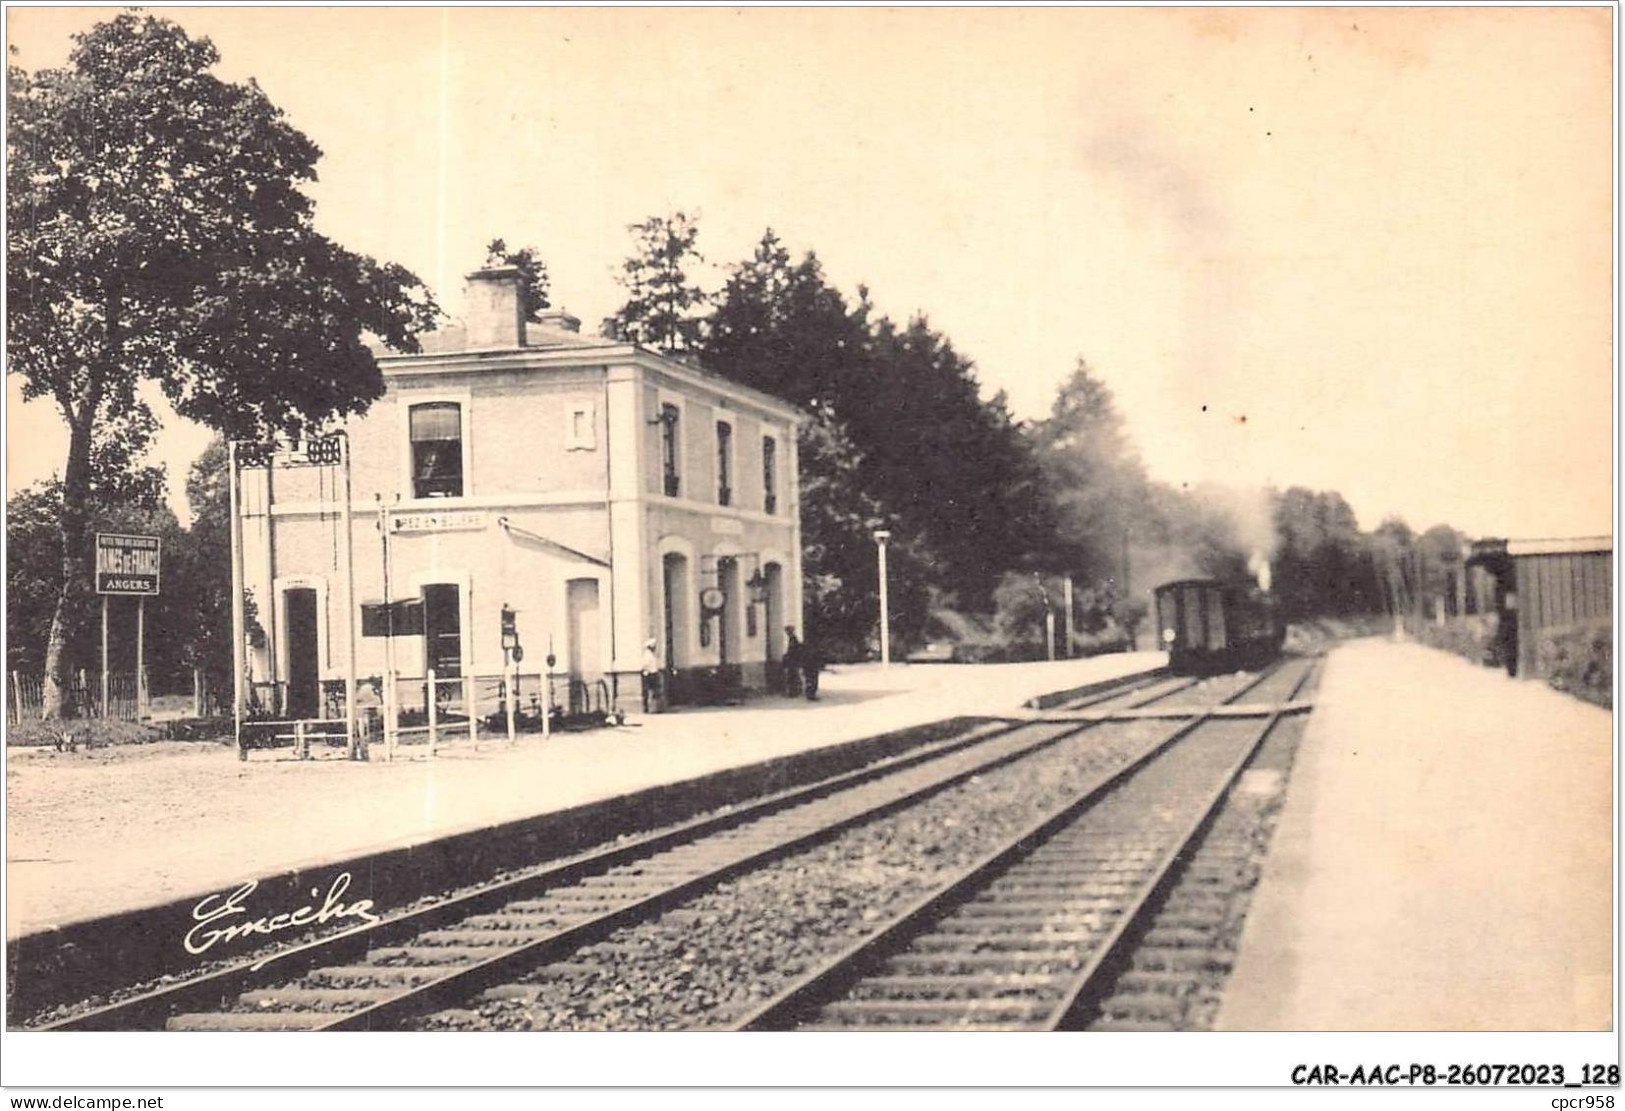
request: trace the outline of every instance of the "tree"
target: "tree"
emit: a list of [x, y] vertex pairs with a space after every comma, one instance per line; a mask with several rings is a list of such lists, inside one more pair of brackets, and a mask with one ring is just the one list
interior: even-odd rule
[[1375, 612], [1383, 608], [1384, 592], [1373, 557], [1372, 540], [1361, 533], [1353, 509], [1336, 492], [1316, 492], [1293, 486], [1279, 496], [1274, 515], [1279, 546], [1274, 562], [1274, 589], [1290, 618]]
[[634, 238], [634, 252], [624, 261], [618, 281], [628, 292], [627, 302], [605, 323], [614, 335], [625, 340], [671, 352], [696, 350], [700, 342], [702, 325], [698, 313], [707, 300], [703, 290], [690, 279], [689, 268], [704, 261], [695, 247], [699, 228], [695, 219], [680, 211], [667, 216], [655, 216], [628, 228]]
[[60, 483], [40, 483], [13, 494], [7, 501], [6, 542], [7, 670], [38, 673], [44, 668], [45, 649], [60, 588]]
[[879, 527], [896, 530], [889, 552], [889, 590], [895, 635], [905, 642], [924, 627], [931, 607], [932, 563], [916, 533], [899, 528], [895, 515], [870, 488], [861, 448], [854, 442], [839, 414], [851, 408], [851, 391], [867, 374], [867, 300], [850, 311], [843, 296], [826, 282], [817, 256], [810, 251], [796, 263], [773, 231], [768, 228], [750, 258], [733, 268], [703, 333], [702, 361], [707, 369], [803, 406], [812, 416], [799, 435], [804, 595], [808, 627], [837, 656], [859, 656], [878, 627], [878, 572], [872, 532]]
[[1046, 548], [1053, 531], [1038, 464], [1021, 426], [1011, 416], [1002, 392], [983, 403], [973, 365], [919, 315], [903, 330], [884, 317], [872, 328], [866, 356], [840, 386], [837, 411], [863, 455], [863, 481], [897, 519], [902, 534], [917, 537], [935, 561], [937, 582], [963, 609], [986, 609], [1000, 571], [1027, 562]]
[[63, 683], [71, 668], [66, 639], [69, 609], [87, 590], [86, 523], [97, 434], [115, 421], [151, 419], [135, 388], [143, 380], [155, 382], [179, 413], [237, 436], [300, 430], [363, 408], [382, 393], [382, 378], [364, 338], [369, 332], [397, 350], [417, 350], [414, 336], [438, 314], [420, 280], [401, 268], [346, 251], [314, 230], [312, 203], [299, 186], [314, 179], [319, 149], [286, 121], [255, 83], [228, 84], [208, 72], [219, 58], [212, 44], [156, 17], [125, 13], [78, 36], [66, 67], [29, 74], [13, 67], [8, 84], [7, 248], [9, 372], [22, 376], [25, 397], [52, 399], [69, 428], [69, 447], [61, 481], [61, 583], [47, 648], [46, 712], [61, 715]]
[[[878, 638], [878, 563], [873, 531], [896, 526], [880, 503], [864, 491], [860, 477], [861, 455], [837, 421], [825, 414], [804, 425], [799, 436], [801, 515], [803, 530], [803, 598], [809, 635], [815, 636], [824, 649], [838, 659], [862, 657], [872, 638]], [[931, 561], [916, 538], [895, 532], [888, 550], [888, 589], [893, 635], [907, 641], [922, 630], [931, 612]]]
[[[63, 483], [54, 478], [18, 492], [8, 502], [7, 535], [7, 575], [8, 667], [35, 674], [44, 670], [48, 639], [62, 584], [61, 533]], [[87, 519], [110, 531], [109, 512], [155, 514], [161, 511], [165, 485], [164, 469], [145, 460], [157, 424], [149, 410], [141, 407], [112, 415], [94, 430], [88, 466]], [[88, 629], [93, 616], [88, 596], [74, 600], [64, 615], [65, 636], [79, 648], [91, 643]], [[74, 658], [85, 659], [83, 651], [75, 651]]]
[[[8, 500], [7, 541], [7, 583], [8, 667], [27, 673], [38, 673], [44, 666], [61, 588], [59, 519], [62, 511], [62, 483], [54, 480], [21, 491]], [[145, 601], [146, 665], [151, 675], [172, 675], [189, 665], [187, 650], [194, 631], [192, 563], [187, 557], [187, 535], [160, 496], [161, 486], [146, 496], [127, 501], [96, 490], [86, 515], [95, 531], [158, 536], [163, 547], [163, 594]], [[75, 597], [63, 617], [63, 636], [74, 659], [99, 659], [100, 623], [94, 594]], [[113, 671], [130, 672], [136, 667], [134, 599], [112, 599], [110, 665]]]
[[514, 266], [520, 273], [520, 289], [525, 320], [533, 322], [539, 321], [541, 312], [549, 308], [550, 277], [546, 266], [533, 246], [510, 251], [504, 239], [496, 238], [487, 245], [486, 266]]
[[216, 437], [193, 464], [187, 477], [186, 492], [193, 522], [177, 558], [185, 563], [191, 588], [190, 593], [193, 621], [186, 645], [186, 661], [203, 672], [208, 690], [218, 692], [231, 691], [233, 674], [231, 588], [231, 539], [229, 453], [224, 437]]
[[1056, 519], [1055, 553], [1063, 568], [1088, 580], [1121, 579], [1122, 552], [1131, 538], [1147, 534], [1149, 506], [1146, 472], [1116, 409], [1111, 391], [1081, 357], [1070, 379], [1058, 390], [1049, 418], [1035, 425], [1030, 432]]
[[[839, 434], [804, 434], [801, 444], [803, 481], [823, 466], [841, 477], [830, 493], [829, 518], [803, 518], [807, 543], [833, 552], [841, 545], [853, 545], [853, 561], [841, 582], [875, 584], [868, 529], [845, 526], [867, 516], [894, 530], [892, 597], [900, 602], [898, 568], [918, 568], [918, 606], [893, 605], [903, 637], [923, 629], [932, 595], [972, 609], [987, 605], [999, 573], [1044, 547], [1050, 526], [1038, 466], [1002, 395], [983, 402], [972, 365], [920, 316], [900, 331], [889, 319], [874, 320], [865, 288], [853, 306], [827, 282], [813, 251], [795, 261], [772, 229], [767, 229], [749, 259], [733, 267], [705, 327], [701, 355], [706, 368], [799, 404]], [[876, 612], [874, 598], [830, 596], [829, 618], [842, 628]], [[817, 585], [808, 580], [807, 597], [821, 597]]]
[[1449, 525], [1441, 524], [1429, 528], [1416, 539], [1420, 569], [1420, 587], [1426, 599], [1442, 599], [1447, 612], [1455, 612], [1457, 575], [1462, 574], [1467, 545], [1466, 536]]
[[842, 389], [866, 372], [867, 304], [861, 300], [856, 311], [850, 311], [843, 296], [826, 282], [820, 261], [810, 250], [799, 263], [792, 263], [789, 253], [771, 228], [765, 232], [750, 259], [734, 267], [706, 324], [702, 360], [707, 368], [815, 411], [836, 412], [845, 408]]

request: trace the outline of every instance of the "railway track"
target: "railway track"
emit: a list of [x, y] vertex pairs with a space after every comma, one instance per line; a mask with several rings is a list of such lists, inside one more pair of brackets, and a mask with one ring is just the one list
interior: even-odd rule
[[[505, 981], [536, 964], [556, 959], [629, 923], [663, 911], [741, 872], [832, 837], [855, 824], [872, 821], [937, 792], [1075, 736], [1090, 727], [1091, 722], [1029, 725], [990, 724], [861, 769], [662, 831], [507, 877], [365, 927], [219, 968], [198, 977], [144, 991], [34, 1028], [53, 1029], [182, 1029], [287, 1030], [387, 1028]], [[1188, 692], [1192, 681], [1163, 678], [1137, 681], [1069, 703], [1068, 709], [1146, 706]]]
[[[988, 1029], [1051, 1030], [1076, 1027], [1101, 1016], [1101, 1001], [1116, 989], [1161, 1007], [1156, 988], [1187, 977], [1177, 953], [1223, 910], [1202, 899], [1204, 880], [1223, 884], [1224, 858], [1191, 859], [1239, 774], [1282, 718], [1279, 708], [1260, 722], [1198, 715], [1137, 762], [1102, 779], [735, 1023], [733, 1029]], [[1264, 677], [1257, 685], [1287, 702], [1309, 682], [1314, 662], [1300, 660]], [[1176, 881], [1187, 889], [1176, 922], [1156, 923], [1155, 916]], [[1134, 949], [1142, 944], [1158, 952], [1162, 965], [1124, 971]], [[1138, 1023], [1118, 1007], [1116, 1028], [1172, 1028], [1169, 1016]]]

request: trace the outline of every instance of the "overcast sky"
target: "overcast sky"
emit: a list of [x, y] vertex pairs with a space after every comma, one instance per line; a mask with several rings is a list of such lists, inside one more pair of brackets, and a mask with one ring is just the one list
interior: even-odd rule
[[[718, 265], [742, 259], [769, 225], [797, 252], [814, 248], [843, 292], [867, 282], [880, 309], [900, 319], [920, 309], [976, 363], [985, 391], [1005, 390], [1018, 417], [1041, 417], [1080, 355], [1112, 387], [1153, 476], [1172, 482], [1297, 485], [1343, 492], [1368, 528], [1394, 513], [1420, 528], [1444, 521], [1480, 535], [1590, 535], [1611, 531], [1611, 14], [1607, 9], [1351, 10], [711, 10], [155, 9], [217, 44], [225, 78], [253, 78], [321, 148], [318, 225], [343, 245], [414, 269], [456, 314], [462, 278], [492, 236], [538, 247], [553, 276], [553, 299], [593, 326], [621, 303], [612, 273], [629, 248], [626, 224], [676, 208], [700, 213], [702, 251]], [[63, 63], [71, 34], [114, 10], [11, 9], [10, 37], [26, 70]], [[59, 468], [65, 437], [22, 440], [19, 424], [51, 425], [11, 406], [8, 492]], [[171, 421], [160, 446], [176, 492], [207, 435]]]

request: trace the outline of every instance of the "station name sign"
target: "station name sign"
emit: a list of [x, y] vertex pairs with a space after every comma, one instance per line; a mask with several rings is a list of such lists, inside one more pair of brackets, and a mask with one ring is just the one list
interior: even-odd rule
[[398, 533], [460, 531], [480, 530], [486, 527], [486, 514], [469, 511], [402, 512], [390, 518], [392, 531]]
[[160, 595], [161, 543], [160, 537], [150, 536], [97, 533], [95, 537], [95, 589], [97, 594], [152, 596]]

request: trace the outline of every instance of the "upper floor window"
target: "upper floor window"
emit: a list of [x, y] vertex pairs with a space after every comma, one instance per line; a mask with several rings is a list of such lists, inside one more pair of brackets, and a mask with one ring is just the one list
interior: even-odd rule
[[667, 403], [661, 405], [661, 453], [663, 472], [664, 492], [667, 496], [676, 497], [680, 492], [679, 453], [679, 426], [680, 412], [676, 405]]
[[732, 485], [732, 427], [728, 422], [719, 421], [716, 426], [717, 446], [717, 479], [718, 483], [717, 500], [719, 505], [726, 506], [731, 505]]
[[776, 454], [777, 442], [772, 436], [765, 436], [762, 442], [762, 476], [764, 492], [764, 511], [768, 514], [775, 514], [777, 509], [777, 465]]
[[460, 497], [464, 491], [461, 408], [457, 402], [431, 402], [412, 406], [409, 415], [413, 496], [417, 498]]
[[569, 407], [566, 433], [566, 446], [569, 451], [586, 450], [596, 450], [595, 406], [590, 402], [580, 402]]

